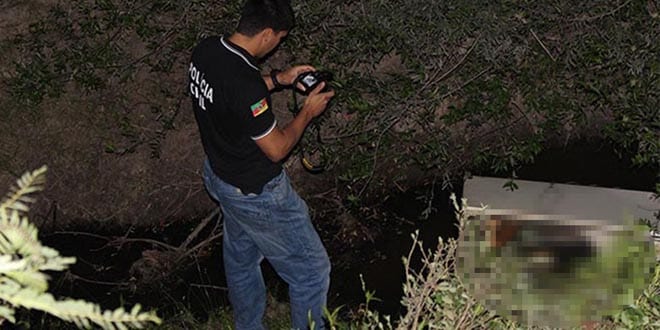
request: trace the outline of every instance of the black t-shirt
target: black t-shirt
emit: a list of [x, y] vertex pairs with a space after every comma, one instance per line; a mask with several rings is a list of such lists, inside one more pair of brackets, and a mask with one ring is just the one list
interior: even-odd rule
[[241, 189], [243, 193], [261, 193], [263, 186], [282, 171], [281, 164], [272, 162], [254, 142], [269, 134], [277, 125], [272, 109], [270, 94], [254, 58], [248, 52], [224, 38], [216, 37], [209, 37], [200, 42], [194, 49], [189, 69], [189, 91], [205, 152], [216, 175], [224, 181]]

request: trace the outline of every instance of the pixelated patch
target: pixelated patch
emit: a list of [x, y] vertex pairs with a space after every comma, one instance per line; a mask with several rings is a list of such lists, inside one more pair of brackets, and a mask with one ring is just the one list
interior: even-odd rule
[[251, 106], [251, 109], [253, 117], [256, 117], [265, 112], [269, 108], [268, 103], [266, 98], [263, 98], [263, 99], [256, 103]]
[[521, 324], [567, 328], [579, 326], [585, 322], [597, 321], [608, 315], [613, 315], [626, 306], [631, 305], [646, 287], [654, 261], [653, 251], [647, 236], [647, 230], [631, 221], [615, 224], [602, 220], [582, 219], [567, 215], [529, 213], [522, 210], [503, 210], [491, 209], [478, 214], [474, 214], [466, 224], [457, 252], [457, 271], [470, 295], [498, 314]]
[[634, 305], [649, 286], [650, 279], [656, 275], [656, 256], [647, 225], [638, 219], [655, 219], [654, 211], [660, 209], [660, 201], [654, 201], [653, 194], [646, 192], [518, 180], [514, 191], [506, 191], [507, 179], [474, 176], [464, 182], [463, 196], [473, 204], [483, 206], [468, 208], [464, 214], [460, 239], [457, 246], [455, 270], [468, 294], [500, 317], [531, 326], [558, 328], [600, 328], [597, 323], [615, 317], [628, 306]]

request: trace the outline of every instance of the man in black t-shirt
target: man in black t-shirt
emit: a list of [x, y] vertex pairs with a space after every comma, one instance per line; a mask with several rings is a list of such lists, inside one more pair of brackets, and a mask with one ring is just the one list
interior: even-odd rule
[[272, 52], [293, 26], [293, 12], [288, 0], [247, 0], [236, 32], [227, 37], [209, 37], [200, 42], [194, 49], [189, 69], [189, 92], [207, 159], [204, 168], [204, 183], [211, 196], [219, 202], [224, 215], [223, 256], [230, 301], [234, 311], [236, 329], [261, 329], [266, 300], [266, 291], [260, 268], [261, 261], [266, 258], [282, 278], [289, 284], [292, 324], [293, 328], [304, 329], [309, 326], [309, 314], [317, 329], [323, 328], [322, 311], [325, 306], [329, 283], [330, 263], [324, 247], [310, 220], [307, 206], [292, 188], [288, 178], [280, 163], [291, 151], [312, 119], [324, 111], [334, 92], [322, 92], [324, 84], [311, 91], [298, 115], [283, 128], [279, 128], [273, 113], [270, 92], [291, 85], [299, 74], [315, 69], [308, 65], [295, 66], [283, 72], [276, 71], [262, 77], [257, 60]]

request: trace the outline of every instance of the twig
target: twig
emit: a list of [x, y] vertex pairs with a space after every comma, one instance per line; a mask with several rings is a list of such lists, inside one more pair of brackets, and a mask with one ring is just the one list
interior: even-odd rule
[[577, 18], [572, 19], [573, 22], [590, 22], [596, 20], [597, 20], [606, 16], [612, 15], [614, 14], [621, 9], [629, 4], [632, 0], [628, 0], [611, 11], [603, 13], [599, 15], [591, 17], [587, 17]]
[[56, 231], [51, 234], [46, 236], [55, 235], [64, 235], [81, 236], [85, 236], [102, 240], [108, 241], [112, 241], [112, 239], [111, 238], [95, 234], [88, 233], [84, 232], [66, 231]]
[[[437, 270], [435, 270], [430, 266], [434, 264], [430, 259], [434, 256], [425, 254], [424, 248], [421, 241], [418, 241], [418, 237], [415, 237], [415, 241], [412, 243], [419, 246], [419, 250], [421, 255], [420, 259], [422, 260], [423, 265], [419, 272], [415, 274], [413, 274], [415, 278], [422, 278], [422, 274], [426, 273], [425, 270], [428, 269], [428, 273], [424, 279], [421, 287], [418, 291], [418, 294], [414, 301], [414, 307], [411, 312], [413, 315], [412, 319], [413, 323], [411, 329], [419, 329], [418, 324], [422, 311], [423, 313], [425, 302], [425, 297], [431, 296], [431, 293], [438, 284], [437, 274]], [[409, 308], [412, 306], [406, 306]]]
[[481, 36], [477, 36], [468, 50], [461, 60], [449, 70], [440, 77], [436, 79], [436, 77], [439, 73], [439, 70], [434, 73], [420, 90], [421, 91], [425, 90], [431, 83], [439, 82], [443, 80], [447, 77], [463, 64], [475, 48]]
[[[463, 324], [471, 324], [471, 322], [466, 322], [467, 320], [471, 321], [474, 317], [474, 315], [472, 315], [472, 308], [474, 304], [473, 300], [468, 298], [468, 301], [464, 307], [462, 312], [457, 323], [456, 324], [456, 328], [458, 329], [462, 328]], [[467, 317], [470, 316], [469, 320]]]
[[198, 284], [193, 283], [193, 284], [188, 285], [192, 287], [205, 288], [213, 289], [217, 290], [226, 291], [229, 289], [225, 287], [216, 286], [212, 285]]
[[525, 117], [521, 116], [510, 122], [505, 125], [500, 126], [496, 128], [486, 132], [473, 138], [472, 141], [477, 141], [494, 133], [498, 131], [507, 130], [507, 129], [512, 127], [519, 122]]
[[126, 243], [143, 243], [155, 245], [159, 246], [167, 250], [175, 251], [179, 249], [178, 248], [156, 240], [149, 239], [127, 238], [124, 237], [113, 240], [106, 245], [112, 245], [119, 244], [118, 250], [119, 249], [120, 249], [123, 244]]
[[408, 109], [404, 107], [404, 109], [399, 113], [395, 117], [385, 129], [380, 133], [375, 146], [374, 157], [372, 167], [369, 178], [365, 184], [360, 191], [357, 197], [360, 198], [366, 190], [366, 189], [370, 184], [375, 174], [376, 169], [378, 162], [378, 155], [382, 139], [385, 133], [389, 131], [390, 128], [400, 120], [401, 115]]
[[[220, 208], [215, 208], [195, 229], [177, 249], [181, 251], [187, 248], [190, 243], [198, 236], [202, 229], [206, 227], [211, 220], [212, 220], [218, 216], [220, 212]], [[220, 219], [219, 217], [218, 222]]]
[[523, 110], [521, 106], [516, 101], [512, 101], [511, 103], [525, 118], [529, 124], [532, 129], [534, 133], [537, 133], [537, 128], [531, 120]]
[[195, 251], [200, 249], [206, 245], [219, 238], [222, 237], [223, 233], [221, 232], [217, 234], [209, 237], [192, 248], [181, 254], [176, 258], [175, 263], [176, 264], [185, 259], [190, 255], [195, 252]]
[[531, 33], [535, 39], [540, 45], [544, 50], [548, 56], [552, 59], [553, 62], [556, 62], [556, 58], [552, 55], [548, 49], [544, 44], [539, 38], [535, 32], [531, 29], [530, 30]]
[[[202, 191], [202, 187], [196, 186], [198, 187], [194, 189], [192, 185], [188, 190], [188, 192], [186, 196], [183, 200], [184, 201], [180, 202], [178, 207], [177, 207], [166, 216], [165, 219], [167, 219], [171, 217], [181, 210], [190, 198], [191, 198], [196, 194]], [[174, 204], [172, 202], [171, 204], [167, 206], [167, 210], [168, 209]]]
[[178, 248], [156, 240], [148, 239], [129, 238], [125, 237], [116, 238], [112, 238], [90, 233], [83, 232], [65, 231], [58, 231], [51, 234], [52, 235], [64, 235], [81, 236], [85, 236], [102, 240], [109, 242], [102, 247], [91, 251], [97, 251], [102, 249], [110, 245], [119, 245], [120, 247], [125, 243], [143, 243], [161, 246], [162, 247], [168, 250], [177, 250]]
[[92, 284], [102, 285], [109, 286], [116, 286], [125, 287], [129, 285], [128, 283], [124, 282], [110, 282], [94, 280], [91, 280], [75, 274], [69, 271], [70, 272], [67, 272], [66, 276], [74, 280], [76, 280]]
[[475, 80], [479, 78], [486, 73], [492, 69], [492, 66], [490, 66], [480, 72], [476, 75], [469, 79], [460, 86], [444, 94], [440, 97], [440, 99], [444, 99], [461, 90], [471, 83]]
[[336, 188], [332, 188], [324, 192], [317, 193], [311, 196], [310, 197], [310, 198], [325, 199], [327, 198], [325, 196], [332, 193], [336, 195], [337, 193], [337, 188], [335, 187]]
[[133, 230], [134, 225], [131, 225], [124, 235], [119, 239], [118, 239], [114, 241], [119, 242], [119, 246], [116, 248], [119, 250], [121, 250], [125, 241]]

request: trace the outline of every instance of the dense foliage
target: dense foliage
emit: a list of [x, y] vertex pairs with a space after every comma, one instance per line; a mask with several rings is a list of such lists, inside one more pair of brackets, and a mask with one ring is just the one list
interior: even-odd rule
[[[289, 63], [311, 63], [335, 73], [338, 97], [322, 121], [326, 151], [334, 171], [342, 182], [341, 193], [355, 201], [376, 184], [391, 188], [390, 174], [421, 170], [423, 179], [450, 179], [471, 171], [487, 171], [513, 176], [520, 165], [531, 161], [544, 147], [582, 137], [595, 137], [602, 141], [611, 139], [622, 154], [631, 155], [637, 165], [656, 165], [660, 162], [659, 27], [658, 7], [653, 1], [560, 2], [514, 1], [481, 3], [470, 1], [294, 1], [298, 24], [280, 50]], [[103, 104], [116, 111], [114, 122], [121, 128], [122, 136], [106, 142], [106, 151], [123, 154], [147, 144], [156, 158], [160, 155], [159, 143], [173, 126], [178, 114], [185, 87], [174, 74], [184, 69], [191, 47], [204, 35], [230, 32], [235, 23], [240, 0], [211, 5], [200, 1], [179, 2], [160, 0], [140, 2], [103, 0], [60, 3], [50, 9], [46, 17], [32, 24], [29, 31], [3, 44], [19, 54], [7, 85], [14, 100], [30, 106], [67, 92], [67, 87], [99, 95], [143, 74], [155, 76], [142, 86], [157, 120], [144, 121], [121, 94]], [[135, 93], [133, 89], [118, 89], [118, 93]]]

